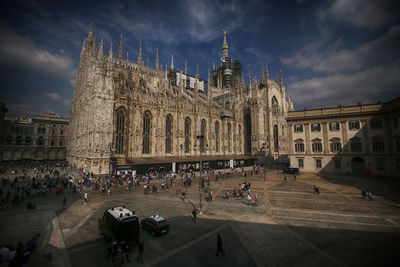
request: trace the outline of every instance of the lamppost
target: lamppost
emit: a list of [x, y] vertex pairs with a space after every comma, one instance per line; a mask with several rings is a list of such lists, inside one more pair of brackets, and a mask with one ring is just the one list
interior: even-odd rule
[[[200, 150], [199, 148], [200, 154], [200, 170], [199, 189], [199, 198], [200, 196], [199, 203], [199, 212], [201, 215], [202, 209], [202, 194], [204, 183], [202, 175], [202, 153], [203, 147], [204, 135], [199, 135], [195, 137], [199, 140], [199, 142]], [[196, 152], [198, 148], [196, 143], [193, 149], [194, 149]], [[208, 150], [209, 148], [207, 143], [205, 148]]]
[[264, 153], [263, 168], [264, 166], [264, 183], [266, 183], [266, 154], [265, 147], [265, 143], [264, 143], [261, 149]]
[[264, 183], [266, 183], [266, 170], [267, 156], [267, 152], [266, 154], [267, 150], [269, 153], [269, 148], [265, 149], [265, 145], [264, 143], [261, 149], [264, 153], [264, 163], [263, 161], [264, 169]]
[[224, 169], [225, 174], [226, 172], [226, 153], [227, 147], [228, 146], [224, 145], [224, 167], [223, 165]]
[[183, 144], [180, 144], [180, 151], [181, 155], [180, 153], [181, 157], [180, 167], [180, 171], [182, 174], [182, 164], [183, 154], [182, 156], [183, 152]]
[[109, 152], [109, 177], [111, 178], [113, 171], [113, 151], [116, 149], [112, 148], [112, 143], [109, 143], [108, 146], [108, 148], [104, 149], [105, 152]]

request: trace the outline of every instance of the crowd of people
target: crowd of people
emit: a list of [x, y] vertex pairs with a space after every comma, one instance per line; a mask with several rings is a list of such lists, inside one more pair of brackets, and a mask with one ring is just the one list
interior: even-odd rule
[[9, 262], [8, 266], [12, 267], [17, 266], [28, 266], [31, 254], [36, 249], [38, 240], [40, 236], [40, 233], [36, 233], [36, 234], [29, 239], [29, 240], [24, 243], [20, 242], [15, 246], [11, 244], [6, 245], [2, 245], [0, 249], [0, 262], [5, 261]]
[[[68, 166], [65, 161], [20, 161], [16, 162], [0, 162], [0, 177], [1, 181], [0, 192], [0, 210], [8, 207], [12, 204], [24, 203], [27, 197], [32, 199], [49, 194], [61, 194], [65, 189], [75, 190], [72, 177], [66, 174]], [[28, 209], [35, 208], [31, 201], [26, 203]]]
[[254, 193], [253, 198], [251, 195], [251, 183], [249, 180], [248, 184], [245, 180], [243, 183], [239, 183], [237, 187], [233, 188], [232, 192], [232, 196], [229, 191], [230, 190], [226, 190], [224, 195], [223, 198], [226, 199], [232, 198], [237, 199], [244, 200], [246, 197], [247, 201], [247, 205], [257, 205], [258, 197], [257, 193]]

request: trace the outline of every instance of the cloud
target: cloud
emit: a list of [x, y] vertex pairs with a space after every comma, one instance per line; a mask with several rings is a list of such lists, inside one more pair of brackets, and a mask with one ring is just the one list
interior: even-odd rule
[[319, 18], [322, 20], [334, 19], [345, 22], [360, 28], [366, 28], [372, 30], [387, 24], [396, 18], [398, 13], [399, 8], [398, 1], [394, 0], [350, 0], [352, 1], [344, 0], [335, 0], [326, 5], [319, 8], [317, 12]]
[[272, 62], [272, 56], [269, 55], [266, 51], [258, 49], [259, 48], [253, 47], [246, 47], [243, 51], [249, 54], [254, 56], [260, 60], [265, 64], [265, 62], [270, 63]]
[[46, 94], [47, 97], [56, 102], [62, 103], [62, 104], [66, 106], [70, 106], [71, 100], [61, 97], [59, 94], [53, 92], [51, 93]]
[[400, 51], [398, 48], [400, 45], [400, 25], [394, 25], [384, 34], [375, 40], [369, 41], [359, 46], [352, 49], [338, 49], [342, 43], [340, 39], [327, 47], [321, 52], [311, 51], [313, 52], [308, 52], [304, 49], [294, 55], [294, 56], [281, 59], [282, 64], [293, 67], [302, 69], [305, 68], [311, 68], [314, 72], [321, 73], [332, 73], [357, 71], [375, 65], [379, 65], [400, 57]]
[[6, 114], [8, 116], [32, 117], [35, 117], [35, 115], [44, 115], [55, 114], [55, 112], [51, 110], [44, 109], [35, 107], [31, 105], [24, 104], [18, 103], [7, 103], [7, 107], [8, 111]]
[[56, 93], [48, 93], [46, 96], [55, 101], [61, 100], [62, 98], [61, 96]]
[[73, 79], [76, 75], [76, 70], [73, 61], [70, 57], [68, 57], [48, 52], [50, 51], [39, 49], [34, 42], [30, 39], [19, 35], [7, 27], [0, 26], [0, 35], [2, 36], [2, 40], [0, 43], [0, 64], [17, 64], [36, 70], [48, 72], [67, 79]]
[[71, 102], [71, 100], [67, 99], [63, 99], [62, 103], [66, 106], [70, 106]]
[[[111, 25], [117, 25], [125, 31], [135, 35], [138, 39], [156, 41], [164, 43], [177, 45], [183, 41], [198, 42], [206, 42], [211, 41], [222, 35], [222, 27], [230, 32], [241, 26], [243, 18], [246, 13], [246, 7], [237, 7], [235, 1], [224, 3], [218, 1], [202, 0], [189, 0], [170, 6], [166, 5], [160, 10], [156, 4], [150, 11], [143, 11], [137, 14], [133, 14], [130, 10], [135, 9], [134, 3], [121, 3], [112, 5], [109, 12], [100, 14], [102, 18], [112, 21]], [[165, 12], [165, 10], [173, 9], [172, 13], [177, 15], [171, 17], [171, 12]]]
[[345, 74], [334, 74], [316, 78], [311, 78], [296, 82], [288, 86], [288, 90], [292, 98], [296, 100], [296, 107], [300, 108], [306, 106], [309, 108], [314, 108], [329, 105], [333, 103], [342, 104], [354, 104], [359, 102], [366, 103], [373, 103], [379, 100], [389, 100], [397, 96], [400, 89], [400, 76], [397, 74], [400, 73], [400, 61], [386, 65], [369, 68], [365, 70], [353, 73]]

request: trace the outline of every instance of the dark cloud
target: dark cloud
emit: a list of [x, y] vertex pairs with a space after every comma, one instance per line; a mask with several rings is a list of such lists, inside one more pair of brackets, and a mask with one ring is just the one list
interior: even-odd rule
[[[175, 68], [183, 69], [186, 58], [189, 72], [196, 73], [196, 64], [200, 64], [200, 76], [207, 77], [207, 69], [211, 68], [213, 62], [218, 64], [221, 56], [222, 29], [227, 29], [229, 50], [231, 56], [242, 61], [245, 73], [248, 69], [260, 79], [261, 64], [267, 60], [271, 78], [282, 68], [287, 88], [296, 106], [319, 106], [383, 100], [389, 96], [395, 96], [398, 83], [395, 73], [399, 68], [399, 19], [396, 1], [329, 0], [321, 1], [299, 0], [295, 1], [261, 0], [240, 1], [236, 0], [120, 1], [66, 1], [17, 0], [8, 2], [0, 12], [0, 33], [2, 37], [0, 43], [0, 75], [5, 89], [0, 92], [0, 98], [27, 106], [30, 100], [32, 107], [67, 114], [78, 64], [82, 43], [87, 34], [90, 23], [94, 23], [97, 40], [104, 38], [104, 52], [108, 53], [110, 42], [114, 42], [114, 55], [118, 53], [119, 35], [123, 34], [124, 57], [129, 51], [129, 58], [134, 61], [138, 55], [139, 41], [143, 40], [143, 58], [154, 66], [156, 48], [159, 49], [160, 65], [170, 64], [174, 52]], [[393, 77], [383, 79], [386, 74]], [[25, 99], [18, 102], [18, 97]]]
[[397, 0], [350, 0], [352, 1], [344, 0], [329, 1], [328, 4], [321, 7], [318, 11], [318, 15], [320, 19], [325, 20], [331, 19], [343, 21], [359, 28], [375, 29], [384, 26], [398, 18], [398, 11], [400, 6]]
[[15, 64], [20, 65], [37, 70], [42, 70], [72, 81], [75, 77], [76, 71], [73, 60], [69, 57], [52, 53], [46, 50], [38, 48], [34, 42], [28, 38], [20, 36], [14, 32], [9, 28], [0, 25], [0, 36], [2, 36], [2, 40], [0, 43], [0, 64]]

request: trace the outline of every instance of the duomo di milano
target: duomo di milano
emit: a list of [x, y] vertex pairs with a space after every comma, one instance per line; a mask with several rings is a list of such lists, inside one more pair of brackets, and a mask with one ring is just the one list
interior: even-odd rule
[[196, 75], [188, 74], [186, 66], [184, 71], [174, 69], [173, 56], [169, 67], [160, 65], [157, 54], [154, 68], [142, 61], [141, 44], [136, 63], [123, 56], [122, 34], [117, 57], [113, 55], [112, 42], [108, 54], [103, 53], [103, 41], [97, 43], [91, 26], [82, 47], [78, 72], [71, 105], [67, 149], [67, 158], [72, 165], [95, 173], [106, 174], [120, 170], [130, 170], [142, 172], [156, 166], [175, 171], [198, 166], [200, 154], [205, 165], [214, 168], [233, 167], [274, 159], [275, 163], [287, 159], [292, 166], [309, 171], [319, 171], [378, 175], [391, 174], [398, 176], [400, 172], [400, 98], [384, 103], [348, 106], [296, 111], [283, 83], [282, 74], [276, 81], [270, 78], [267, 65], [261, 67], [261, 80], [252, 79], [249, 72], [247, 86], [243, 80], [241, 61], [232, 59], [229, 55], [226, 34], [224, 30], [221, 63], [208, 72], [207, 80], [200, 78], [198, 67]]

